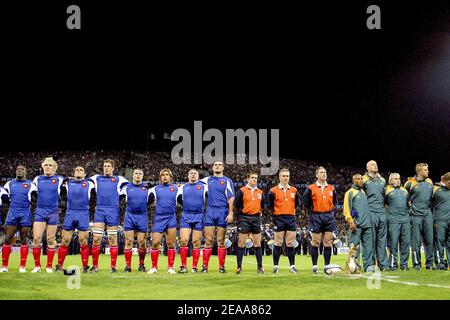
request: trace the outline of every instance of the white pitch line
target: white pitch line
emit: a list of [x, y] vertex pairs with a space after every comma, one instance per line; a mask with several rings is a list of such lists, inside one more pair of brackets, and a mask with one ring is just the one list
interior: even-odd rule
[[[385, 275], [379, 276], [375, 275], [375, 274], [371, 276], [361, 275], [348, 275], [344, 273], [333, 275], [332, 276], [324, 274], [319, 274], [319, 276], [328, 277], [328, 278], [337, 277], [351, 279], [363, 278], [368, 279], [378, 279], [389, 282], [393, 283], [397, 283], [406, 285], [417, 286], [423, 286], [434, 287], [439, 288], [450, 289], [450, 285], [428, 284], [423, 284], [412, 282], [407, 281], [393, 280], [401, 277], [397, 276], [393, 276]], [[243, 261], [243, 263], [253, 264], [256, 265], [256, 262], [252, 261]], [[271, 266], [268, 264], [262, 264], [265, 266]], [[312, 276], [316, 276], [318, 275], [314, 275]]]

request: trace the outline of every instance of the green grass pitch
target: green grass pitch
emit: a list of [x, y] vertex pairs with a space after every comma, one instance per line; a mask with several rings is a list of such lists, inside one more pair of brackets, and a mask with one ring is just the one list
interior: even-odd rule
[[[112, 275], [109, 271], [110, 256], [100, 255], [100, 272], [96, 274], [80, 274], [80, 289], [68, 289], [67, 282], [69, 277], [59, 273], [31, 273], [34, 263], [30, 253], [27, 264], [27, 273], [18, 273], [19, 255], [15, 253], [10, 256], [9, 273], [0, 273], [0, 299], [121, 299], [183, 300], [187, 299], [220, 300], [234, 299], [253, 300], [263, 299], [268, 300], [284, 299], [288, 300], [319, 299], [450, 299], [450, 271], [414, 271], [382, 272], [380, 276], [365, 274], [361, 276], [336, 275], [330, 276], [323, 274], [313, 275], [311, 271], [311, 259], [305, 256], [296, 256], [296, 264], [301, 274], [295, 275], [289, 273], [287, 257], [280, 257], [281, 272], [277, 275], [272, 274], [272, 257], [264, 255], [264, 266], [267, 272], [262, 275], [256, 273], [256, 262], [254, 256], [244, 256], [243, 274], [235, 275], [236, 256], [228, 256], [226, 264], [227, 274], [217, 273], [217, 256], [211, 256], [209, 274], [166, 274], [167, 257], [160, 255], [159, 274], [137, 273], [138, 256], [133, 256], [133, 272], [128, 274], [123, 273], [124, 264], [124, 255], [118, 258], [118, 273]], [[81, 265], [80, 256], [67, 256], [64, 267], [72, 265]], [[332, 256], [332, 263], [344, 265], [345, 255]], [[178, 269], [180, 260], [178, 254], [174, 265]], [[147, 256], [145, 265], [149, 268], [151, 259]], [[40, 261], [45, 266], [46, 256], [42, 256]], [[323, 258], [319, 257], [319, 268], [323, 263]], [[192, 260], [188, 257], [188, 268]]]

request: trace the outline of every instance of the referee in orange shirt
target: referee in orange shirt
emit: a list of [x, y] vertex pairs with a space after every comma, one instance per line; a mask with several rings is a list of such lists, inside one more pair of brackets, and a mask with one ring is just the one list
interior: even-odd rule
[[269, 208], [273, 214], [274, 234], [273, 258], [274, 264], [273, 274], [279, 274], [279, 267], [278, 265], [282, 250], [282, 245], [285, 238], [286, 243], [286, 253], [288, 257], [290, 265], [290, 272], [294, 274], [298, 274], [298, 271], [295, 266], [295, 255], [294, 242], [296, 235], [297, 226], [296, 219], [296, 210], [300, 205], [300, 196], [296, 188], [289, 185], [290, 174], [288, 169], [284, 168], [279, 171], [279, 184], [269, 190], [268, 195]]
[[238, 218], [237, 229], [239, 234], [238, 241], [238, 245], [236, 249], [237, 257], [237, 268], [236, 273], [239, 274], [242, 272], [242, 263], [244, 252], [244, 246], [248, 235], [251, 234], [253, 239], [255, 255], [257, 262], [257, 273], [264, 273], [262, 262], [261, 235], [261, 216], [263, 200], [263, 191], [257, 188], [258, 174], [253, 172], [247, 173], [247, 185], [241, 188], [236, 192], [234, 204], [238, 213]]
[[336, 229], [336, 222], [333, 210], [337, 203], [337, 197], [335, 188], [331, 185], [327, 183], [327, 173], [325, 167], [319, 167], [315, 170], [317, 181], [309, 186], [305, 191], [303, 197], [304, 205], [309, 214], [309, 221], [312, 238], [311, 243], [311, 255], [313, 267], [312, 270], [316, 275], [319, 272], [317, 264], [318, 256], [318, 250], [323, 237], [323, 251], [325, 266], [330, 264], [333, 237], [333, 233]]

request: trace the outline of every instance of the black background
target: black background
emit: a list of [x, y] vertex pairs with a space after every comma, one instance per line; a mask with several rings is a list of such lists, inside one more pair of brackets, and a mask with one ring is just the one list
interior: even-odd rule
[[[416, 162], [428, 162], [434, 179], [449, 170], [450, 112], [450, 6], [445, 0], [430, 3], [345, 1], [292, 4], [258, 3], [200, 3], [155, 5], [114, 1], [15, 2], [4, 7], [4, 77], [1, 122], [3, 129], [2, 150], [129, 149], [144, 149], [149, 131], [160, 135], [180, 127], [192, 130], [194, 120], [203, 120], [203, 128], [280, 128], [282, 156], [362, 166], [370, 159], [378, 160], [381, 169], [396, 170], [412, 176]], [[71, 4], [79, 4], [82, 14], [82, 30], [66, 29], [66, 7]], [[381, 30], [367, 30], [367, 8], [372, 3], [381, 7]]]

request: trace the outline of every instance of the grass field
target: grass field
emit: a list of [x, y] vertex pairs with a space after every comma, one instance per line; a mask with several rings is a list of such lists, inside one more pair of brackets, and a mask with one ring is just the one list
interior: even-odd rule
[[[19, 254], [11, 254], [9, 272], [0, 274], [0, 299], [142, 299], [165, 300], [195, 299], [212, 300], [241, 299], [249, 300], [266, 299], [270, 300], [283, 299], [287, 300], [322, 299], [450, 299], [450, 271], [413, 271], [383, 272], [379, 278], [365, 274], [358, 276], [339, 275], [329, 276], [322, 273], [318, 275], [312, 275], [310, 258], [303, 256], [297, 256], [295, 261], [301, 274], [295, 275], [289, 274], [287, 257], [281, 257], [281, 272], [277, 275], [271, 274], [272, 266], [272, 257], [264, 256], [264, 265], [267, 274], [256, 274], [256, 262], [254, 256], [244, 256], [243, 274], [235, 275], [236, 260], [235, 256], [228, 256], [226, 265], [228, 273], [224, 274], [217, 273], [217, 256], [211, 257], [209, 274], [177, 274], [171, 275], [166, 273], [167, 257], [160, 256], [159, 274], [139, 273], [135, 270], [128, 274], [123, 273], [124, 257], [119, 255], [118, 264], [118, 273], [112, 275], [109, 271], [109, 256], [105, 255], [100, 256], [100, 272], [96, 274], [81, 274], [79, 289], [68, 289], [67, 284], [69, 277], [59, 273], [48, 274], [44, 272], [35, 274], [30, 272], [34, 265], [31, 254], [28, 258], [27, 268], [28, 272], [23, 274], [18, 272]], [[65, 266], [80, 265], [79, 255], [66, 257]], [[332, 256], [332, 263], [344, 264], [345, 255]], [[138, 256], [133, 256], [133, 268], [137, 267]], [[150, 264], [150, 258], [146, 257], [147, 269]], [[175, 266], [179, 267], [179, 256], [177, 256]], [[41, 261], [45, 266], [46, 256]], [[372, 284], [372, 289], [368, 288], [368, 282]], [[189, 257], [188, 267], [191, 261]]]

